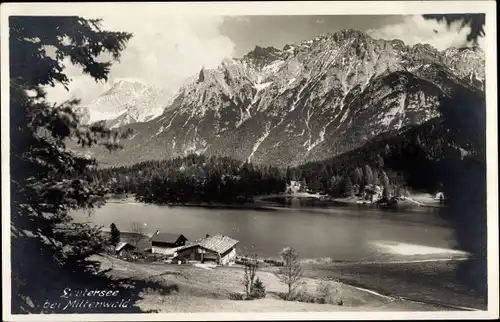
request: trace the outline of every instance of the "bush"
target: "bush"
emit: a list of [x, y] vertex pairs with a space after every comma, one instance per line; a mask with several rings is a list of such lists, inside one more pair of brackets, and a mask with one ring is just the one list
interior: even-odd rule
[[251, 292], [251, 298], [256, 299], [264, 298], [266, 295], [266, 290], [264, 285], [258, 276], [254, 283]]
[[278, 294], [281, 299], [289, 301], [293, 301], [309, 303], [326, 304], [343, 305], [343, 300], [341, 296], [331, 283], [325, 282], [320, 282], [318, 285], [314, 294], [312, 294], [303, 289], [301, 289], [291, 294], [285, 293], [280, 293]]
[[338, 291], [334, 287], [331, 283], [326, 282], [322, 281], [317, 285], [315, 297], [316, 303], [325, 304], [331, 304], [342, 305], [343, 303], [342, 298]]
[[299, 291], [294, 293], [289, 296], [287, 300], [291, 301], [295, 301], [309, 303], [316, 303], [316, 297], [307, 292], [302, 290]]
[[284, 263], [280, 261], [272, 259], [266, 259], [265, 258], [264, 263], [271, 265], [269, 266], [275, 266], [279, 267], [284, 265]]
[[234, 292], [236, 293], [231, 293], [229, 294], [229, 298], [232, 300], [244, 300], [244, 294], [240, 293], [238, 293]]

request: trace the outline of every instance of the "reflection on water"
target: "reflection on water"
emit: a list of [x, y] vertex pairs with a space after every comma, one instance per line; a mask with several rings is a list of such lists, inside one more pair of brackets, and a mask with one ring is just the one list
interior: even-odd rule
[[163, 232], [181, 233], [191, 240], [210, 234], [221, 233], [240, 240], [239, 249], [253, 249], [262, 257], [276, 257], [283, 247], [291, 246], [297, 249], [302, 258], [330, 257], [335, 260], [354, 260], [374, 258], [376, 249], [372, 246], [375, 241], [389, 241], [449, 249], [455, 246], [453, 232], [438, 215], [435, 209], [388, 211], [373, 208], [339, 207], [334, 208], [306, 207], [302, 204], [298, 207], [265, 209], [235, 209], [192, 207], [174, 207], [140, 204], [108, 203], [89, 217], [83, 213], [75, 213], [74, 218], [79, 221], [90, 219], [93, 223], [107, 227], [112, 223], [116, 224], [121, 231], [130, 231], [132, 222], [147, 223], [147, 233], [152, 233], [158, 229]]

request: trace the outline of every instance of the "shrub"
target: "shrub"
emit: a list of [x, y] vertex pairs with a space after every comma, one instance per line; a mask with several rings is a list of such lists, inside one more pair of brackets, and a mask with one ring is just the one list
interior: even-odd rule
[[280, 261], [272, 259], [266, 259], [265, 258], [264, 263], [271, 265], [269, 266], [275, 266], [279, 267], [284, 265], [284, 263]]
[[279, 293], [278, 295], [282, 300], [310, 303], [326, 304], [343, 305], [343, 299], [339, 293], [331, 283], [325, 282], [320, 282], [318, 285], [314, 294], [312, 294], [303, 289], [297, 290], [291, 294], [287, 293]]
[[333, 285], [331, 283], [322, 281], [317, 285], [315, 297], [316, 301], [316, 303], [325, 304], [333, 304], [342, 305], [343, 303], [342, 298], [337, 289], [335, 289]]
[[302, 290], [301, 290], [292, 294], [287, 297], [287, 300], [291, 301], [295, 301], [309, 303], [316, 303], [316, 297], [306, 291]]
[[117, 246], [120, 241], [120, 232], [117, 227], [113, 222], [110, 226], [110, 241], [111, 245], [116, 246]]
[[256, 299], [264, 298], [266, 295], [266, 290], [264, 285], [258, 276], [254, 283], [250, 294], [251, 298]]
[[229, 293], [229, 298], [232, 300], [244, 300], [244, 294], [240, 293], [233, 292], [235, 293]]

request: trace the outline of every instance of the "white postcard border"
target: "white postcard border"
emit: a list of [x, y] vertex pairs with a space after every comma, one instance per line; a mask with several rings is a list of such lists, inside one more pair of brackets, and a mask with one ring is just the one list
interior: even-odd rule
[[[316, 319], [320, 320], [353, 319], [434, 319], [467, 318], [474, 319], [498, 317], [498, 184], [497, 119], [496, 6], [494, 1], [314, 1], [302, 2], [271, 1], [267, 2], [211, 2], [161, 3], [5, 3], [1, 5], [1, 62], [2, 72], [1, 123], [2, 139], [1, 143], [2, 159], [2, 262], [3, 320], [10, 321], [126, 321], [148, 320], [152, 321], [169, 320], [285, 320]], [[10, 304], [10, 219], [9, 122], [8, 27], [8, 15], [78, 15], [86, 17], [98, 17], [100, 12], [109, 10], [120, 14], [149, 15], [325, 15], [377, 15], [406, 14], [410, 15], [429, 13], [435, 14], [444, 13], [486, 13], [485, 38], [486, 56], [487, 144], [487, 153], [488, 265], [488, 311], [456, 312], [348, 312], [306, 313], [246, 313], [126, 314], [54, 314], [12, 315]]]

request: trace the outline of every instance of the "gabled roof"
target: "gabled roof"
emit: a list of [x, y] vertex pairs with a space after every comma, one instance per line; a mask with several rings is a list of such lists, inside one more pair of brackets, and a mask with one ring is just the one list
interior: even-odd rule
[[196, 246], [199, 246], [217, 253], [223, 253], [234, 247], [239, 241], [223, 235], [218, 234], [216, 235], [207, 237], [196, 240], [183, 247], [178, 250], [179, 251]]
[[121, 242], [116, 246], [115, 251], [121, 251], [124, 247], [128, 245], [130, 247], [134, 248], [136, 247], [131, 244], [127, 242]]
[[181, 236], [185, 238], [182, 234], [165, 233], [159, 232], [161, 233], [156, 234], [152, 237], [152, 241], [155, 242], [174, 243], [178, 240]]

